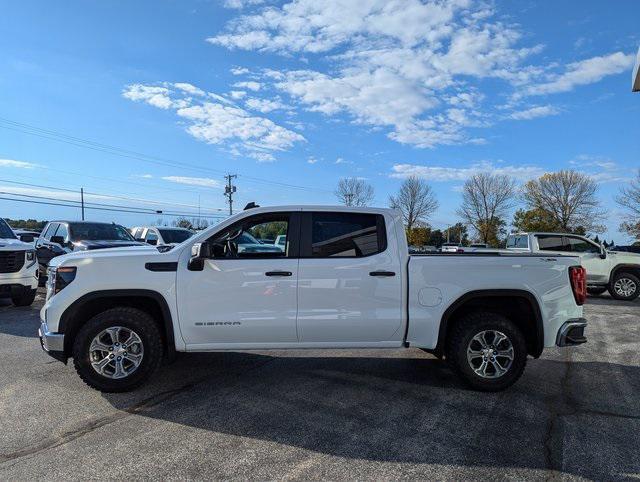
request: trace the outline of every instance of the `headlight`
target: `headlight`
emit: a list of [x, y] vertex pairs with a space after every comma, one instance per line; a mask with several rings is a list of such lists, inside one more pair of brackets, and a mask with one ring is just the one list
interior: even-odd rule
[[50, 267], [47, 272], [47, 300], [62, 290], [75, 279], [77, 268], [75, 267], [64, 267], [52, 268]]
[[36, 251], [34, 250], [27, 250], [25, 255], [26, 259], [27, 268], [32, 266], [36, 261]]

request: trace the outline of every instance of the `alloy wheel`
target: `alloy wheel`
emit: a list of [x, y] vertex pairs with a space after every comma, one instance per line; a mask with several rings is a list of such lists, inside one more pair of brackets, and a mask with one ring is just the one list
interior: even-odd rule
[[485, 330], [476, 334], [469, 343], [467, 349], [467, 360], [470, 366], [477, 375], [483, 378], [496, 379], [506, 374], [510, 369], [514, 359], [514, 349], [511, 340], [502, 332], [495, 330]]
[[127, 377], [137, 370], [141, 363], [144, 355], [144, 347], [141, 339], [138, 334], [128, 328], [120, 326], [114, 326], [103, 330], [97, 335], [93, 339], [89, 347], [89, 356], [92, 367], [99, 374], [105, 377], [113, 379], [119, 379]]
[[614, 284], [614, 290], [617, 295], [624, 297], [628, 297], [633, 295], [636, 291], [637, 287], [635, 282], [631, 279], [622, 277], [616, 280]]

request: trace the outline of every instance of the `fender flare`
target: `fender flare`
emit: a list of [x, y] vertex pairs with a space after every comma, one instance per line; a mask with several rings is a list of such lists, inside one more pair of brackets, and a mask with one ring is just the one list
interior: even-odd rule
[[[80, 310], [88, 304], [100, 299], [111, 298], [143, 298], [151, 300], [157, 304], [160, 310], [163, 335], [166, 341], [166, 354], [169, 361], [174, 360], [176, 353], [173, 320], [169, 306], [164, 296], [157, 291], [141, 289], [118, 289], [114, 290], [102, 290], [90, 292], [83, 295], [72, 303], [63, 313], [60, 319], [58, 331], [61, 333], [65, 333], [67, 326]], [[68, 351], [65, 345], [65, 353]]]
[[611, 283], [619, 271], [624, 270], [630, 268], [631, 274], [640, 275], [640, 264], [621, 263], [616, 265], [615, 265], [610, 274], [609, 283]]
[[449, 322], [452, 314], [459, 308], [466, 303], [474, 299], [489, 297], [512, 297], [526, 300], [529, 304], [534, 314], [536, 326], [536, 343], [532, 355], [537, 359], [542, 352], [544, 347], [544, 325], [542, 315], [538, 301], [534, 295], [529, 291], [516, 289], [490, 289], [486, 290], [476, 290], [465, 293], [448, 306], [441, 319], [438, 335], [438, 341], [434, 352], [437, 354], [443, 354]]

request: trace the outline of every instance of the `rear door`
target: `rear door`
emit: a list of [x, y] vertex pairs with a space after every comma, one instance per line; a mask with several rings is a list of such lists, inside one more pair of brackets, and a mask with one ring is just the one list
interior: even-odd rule
[[379, 214], [346, 212], [319, 212], [303, 212], [301, 235], [301, 256], [299, 268], [298, 313], [298, 337], [302, 343], [368, 343], [390, 341], [396, 336], [402, 322], [402, 272], [395, 237], [387, 239], [384, 215]]

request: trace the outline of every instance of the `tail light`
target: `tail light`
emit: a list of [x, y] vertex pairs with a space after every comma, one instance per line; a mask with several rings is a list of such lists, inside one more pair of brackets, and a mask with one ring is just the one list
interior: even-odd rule
[[569, 276], [574, 297], [577, 305], [582, 306], [586, 299], [587, 294], [586, 273], [586, 269], [580, 266], [573, 266], [569, 268]]

